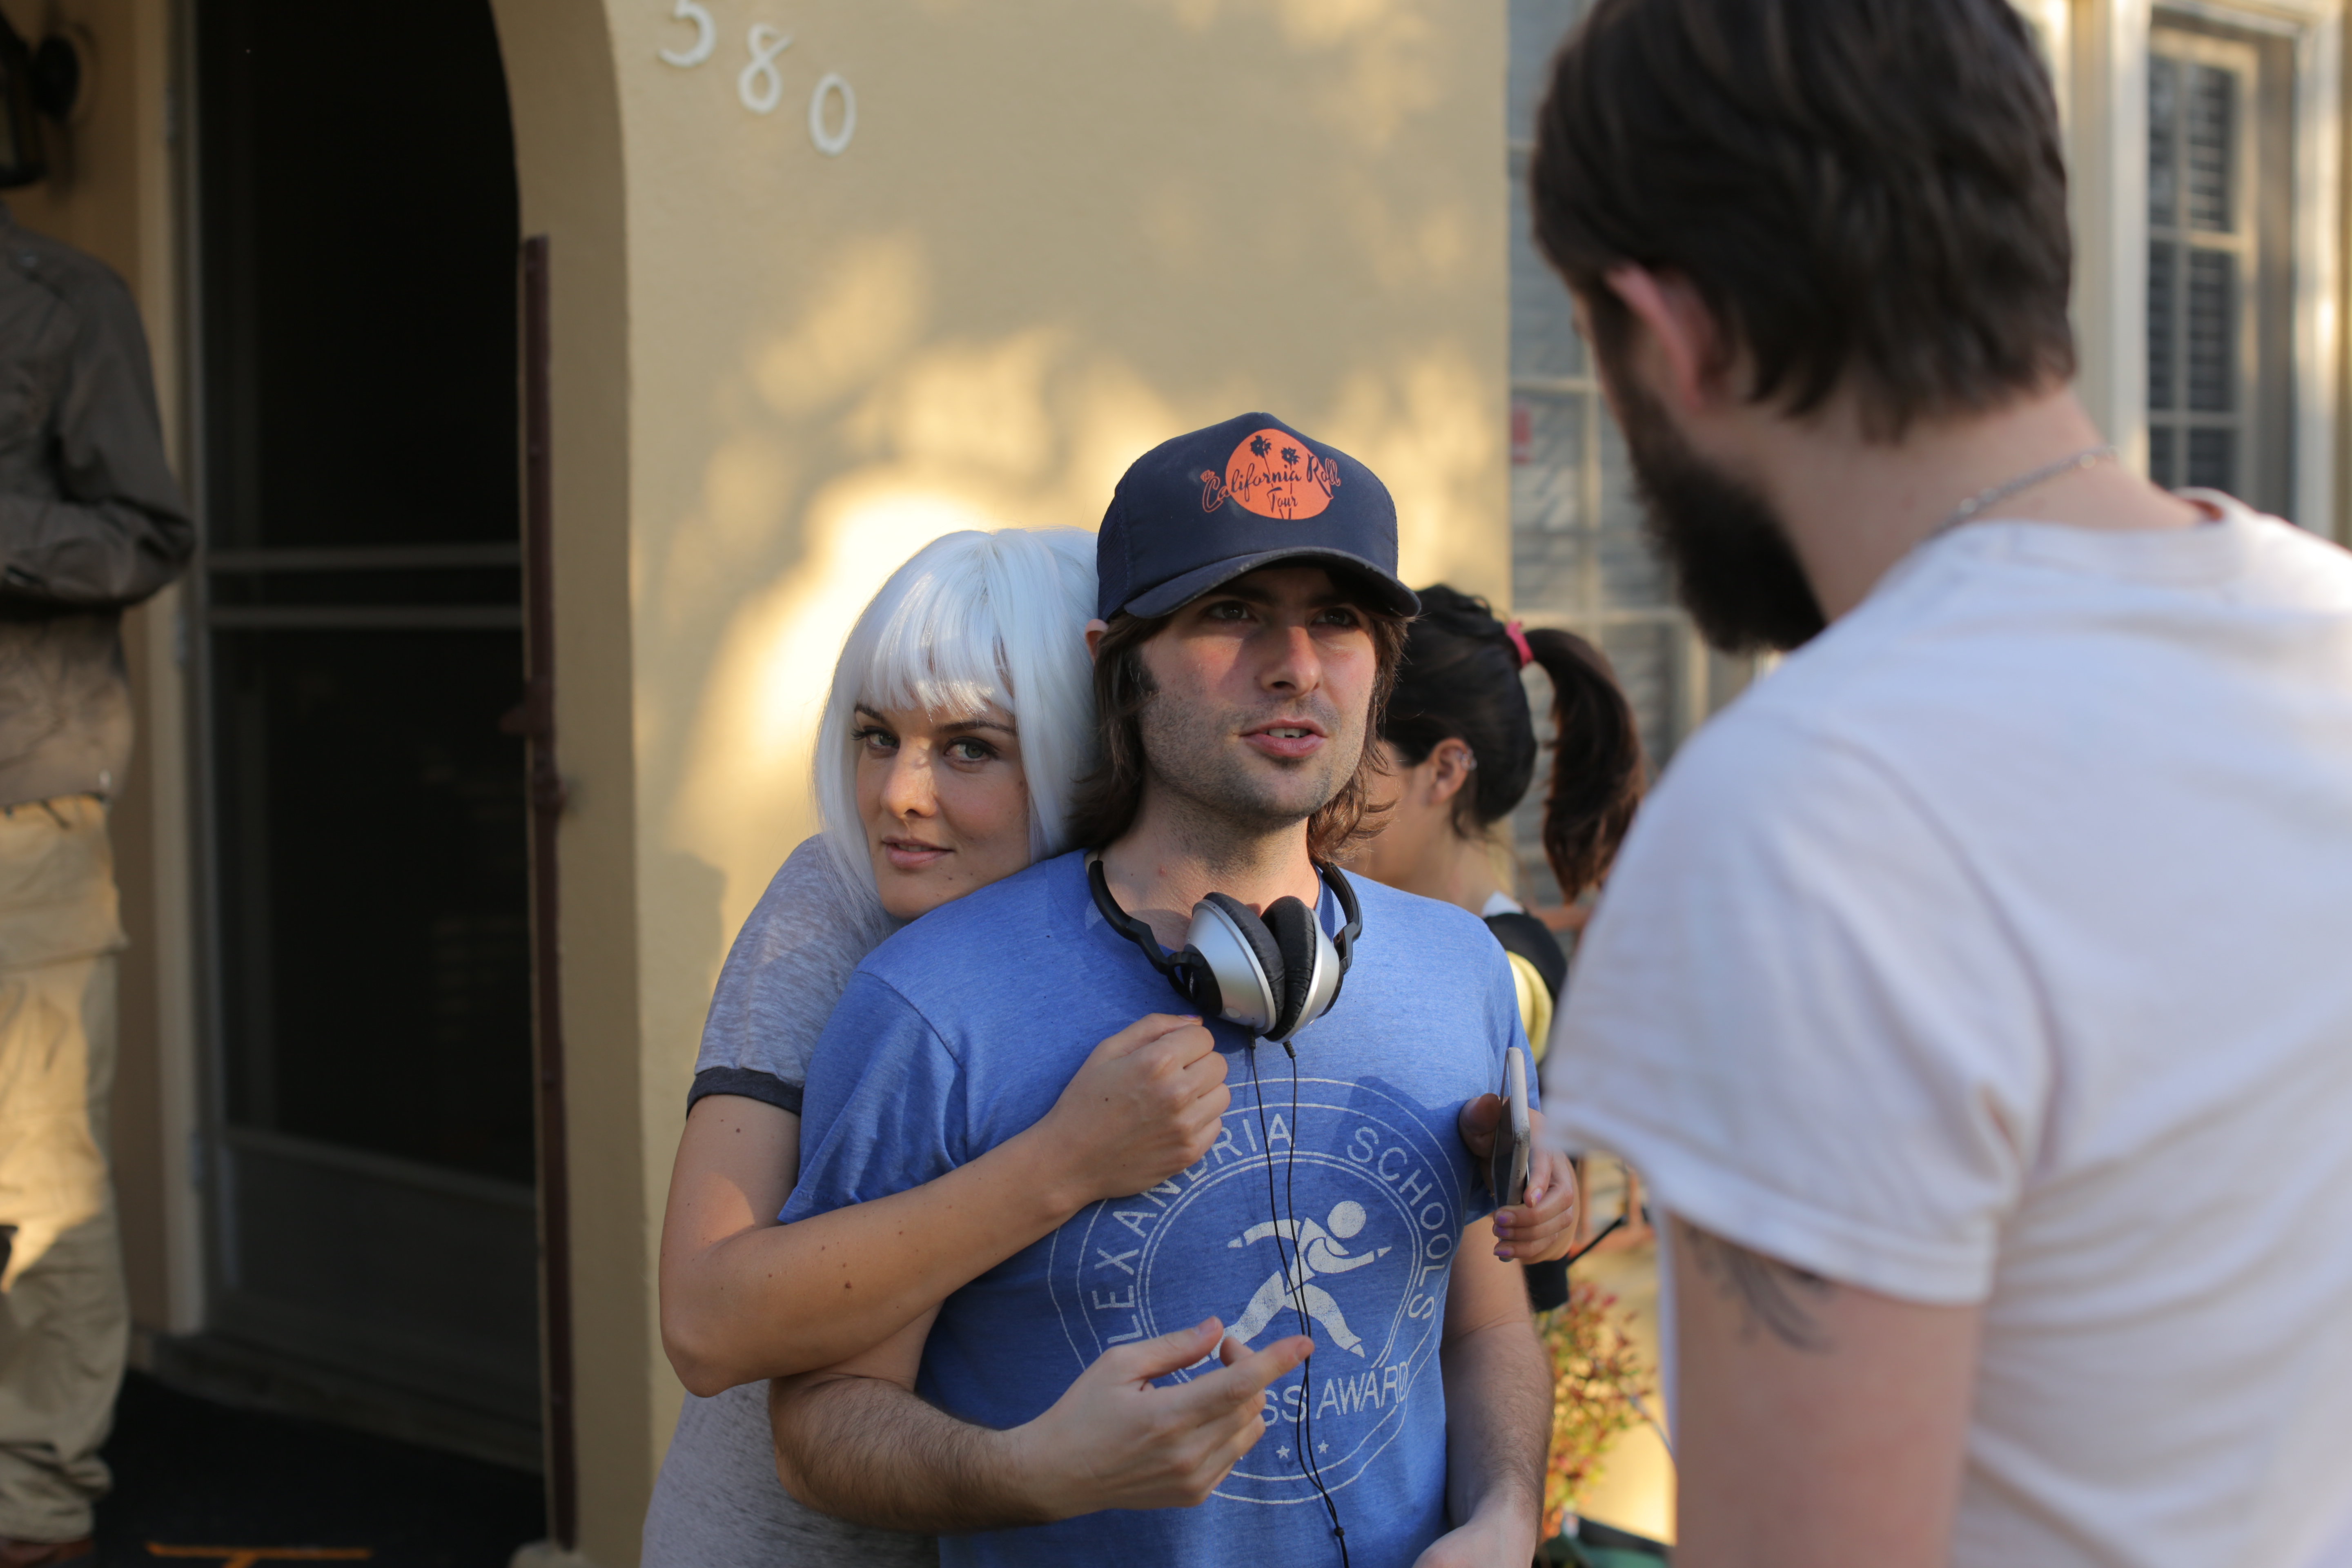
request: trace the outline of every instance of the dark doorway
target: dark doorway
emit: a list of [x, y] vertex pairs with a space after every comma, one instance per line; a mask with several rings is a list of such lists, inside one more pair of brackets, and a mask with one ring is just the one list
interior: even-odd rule
[[498, 727], [522, 685], [516, 322], [517, 190], [503, 72], [488, 0], [198, 0], [194, 6], [201, 484], [207, 545], [202, 606], [215, 1024], [206, 1181], [212, 1225], [211, 1352], [258, 1357], [277, 1384], [331, 1388], [332, 1406], [530, 1462], [537, 1456], [538, 1384], [527, 839], [521, 742]]

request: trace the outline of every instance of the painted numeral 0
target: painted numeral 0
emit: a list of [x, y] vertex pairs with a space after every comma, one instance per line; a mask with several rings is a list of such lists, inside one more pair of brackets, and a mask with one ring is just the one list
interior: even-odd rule
[[[813, 143], [824, 155], [837, 156], [846, 150], [856, 131], [856, 109], [855, 93], [846, 80], [835, 72], [826, 72], [814, 88], [808, 109], [808, 130]], [[827, 96], [837, 93], [840, 100], [840, 122], [837, 130], [827, 129]]]

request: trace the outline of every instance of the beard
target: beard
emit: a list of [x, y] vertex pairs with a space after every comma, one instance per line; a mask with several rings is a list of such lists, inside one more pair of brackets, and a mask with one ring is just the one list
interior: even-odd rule
[[1644, 535], [1669, 567], [1677, 597], [1707, 644], [1730, 656], [1793, 649], [1822, 631], [1826, 620], [1777, 511], [1757, 489], [1710, 464], [1688, 445], [1661, 403], [1605, 355], [1601, 369], [1611, 390], [1644, 510]]

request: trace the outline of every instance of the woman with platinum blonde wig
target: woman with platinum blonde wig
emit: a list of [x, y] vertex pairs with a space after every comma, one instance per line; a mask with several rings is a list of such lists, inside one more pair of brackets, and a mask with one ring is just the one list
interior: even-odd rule
[[866, 953], [908, 921], [1066, 848], [1073, 784], [1094, 765], [1096, 730], [1084, 631], [1095, 602], [1094, 539], [1082, 531], [951, 533], [926, 546], [894, 574], [856, 621], [836, 667], [814, 755], [821, 832], [794, 849], [747, 921], [724, 965], [704, 1033], [664, 1225], [659, 1276], [664, 1347], [689, 1394], [656, 1486], [643, 1540], [646, 1568], [936, 1563], [929, 1539], [854, 1526], [801, 1507], [777, 1480], [763, 1382], [835, 1364], [881, 1343], [970, 1281], [1047, 1235], [1093, 1201], [1140, 1192], [1198, 1162], [1217, 1134], [1228, 1101], [1223, 1061], [1198, 1019], [1151, 1014], [1098, 1045], [1046, 1116], [1022, 1135], [923, 1187], [798, 1222], [776, 1223], [796, 1175], [804, 1066], [852, 973]]
[[1098, 750], [1084, 628], [1093, 611], [1095, 537], [1081, 530], [952, 532], [922, 548], [887, 581], [850, 631], [835, 673], [815, 751], [815, 785], [825, 847], [835, 870], [852, 886], [878, 900], [877, 868], [856, 802], [859, 710], [922, 709], [948, 721], [978, 719], [993, 705], [1019, 721], [1019, 759], [1026, 786], [1029, 860], [1044, 860], [1067, 849], [1066, 817], [1075, 782], [1094, 768]]

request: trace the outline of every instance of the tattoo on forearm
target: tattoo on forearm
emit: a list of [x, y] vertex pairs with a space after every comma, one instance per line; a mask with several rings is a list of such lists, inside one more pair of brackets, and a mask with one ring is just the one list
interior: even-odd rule
[[1822, 1352], [1832, 1348], [1813, 1310], [1838, 1289], [1833, 1281], [1761, 1255], [1692, 1226], [1680, 1226], [1696, 1267], [1721, 1296], [1738, 1302], [1741, 1310], [1743, 1337], [1752, 1338], [1759, 1327], [1793, 1349]]

